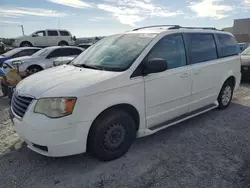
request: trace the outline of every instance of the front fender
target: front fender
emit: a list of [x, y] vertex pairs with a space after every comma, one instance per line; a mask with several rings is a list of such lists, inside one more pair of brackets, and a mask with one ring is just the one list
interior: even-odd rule
[[138, 111], [140, 120], [140, 124], [139, 127], [141, 128], [145, 126], [146, 125], [145, 120], [145, 112], [144, 89], [144, 82], [124, 87], [92, 95], [83, 97], [84, 98], [77, 99], [77, 104], [75, 107], [75, 112], [77, 117], [81, 117], [81, 121], [94, 121], [98, 115], [104, 111], [105, 110], [113, 106], [121, 104], [128, 104], [133, 106]]

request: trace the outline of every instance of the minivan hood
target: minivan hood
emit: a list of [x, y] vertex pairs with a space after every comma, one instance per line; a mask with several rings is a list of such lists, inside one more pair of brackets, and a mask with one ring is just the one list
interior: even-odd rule
[[[71, 65], [64, 65], [62, 66], [56, 67], [45, 70], [30, 76], [26, 78], [19, 83], [16, 88], [18, 92], [32, 96], [36, 98], [45, 97], [44, 92], [51, 91], [49, 96], [46, 97], [54, 97], [51, 95], [58, 96], [66, 96], [70, 95], [75, 94], [74, 90], [81, 88], [85, 88], [89, 86], [112, 77], [115, 73], [113, 72], [96, 70], [92, 69], [88, 69], [75, 67]], [[56, 87], [59, 86], [61, 87]]]

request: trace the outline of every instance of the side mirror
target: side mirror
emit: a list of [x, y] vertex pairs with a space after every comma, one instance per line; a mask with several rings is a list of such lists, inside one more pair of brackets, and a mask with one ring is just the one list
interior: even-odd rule
[[166, 60], [161, 58], [154, 58], [149, 60], [148, 60], [144, 62], [144, 69], [143, 71], [144, 75], [149, 75], [147, 74], [162, 72], [168, 69], [168, 64]]
[[38, 34], [32, 34], [32, 37], [38, 37]]
[[16, 66], [20, 66], [22, 63], [22, 61], [14, 61], [13, 60], [12, 65]]
[[53, 61], [53, 66], [59, 66], [65, 63], [58, 61]]

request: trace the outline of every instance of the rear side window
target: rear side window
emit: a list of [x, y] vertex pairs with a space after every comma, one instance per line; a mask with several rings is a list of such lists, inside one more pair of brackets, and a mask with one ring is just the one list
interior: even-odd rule
[[49, 58], [61, 57], [63, 53], [62, 49], [57, 49], [53, 51], [46, 57]]
[[48, 31], [48, 36], [58, 36], [58, 32], [55, 30], [48, 30], [47, 33]]
[[233, 36], [226, 34], [217, 34], [219, 44], [219, 48], [218, 53], [219, 51], [219, 57], [224, 57], [231, 56], [239, 54], [240, 50], [237, 42]]
[[63, 36], [70, 36], [69, 32], [65, 31], [59, 31], [60, 35]]
[[79, 49], [69, 48], [64, 48], [60, 50], [62, 50], [62, 56], [69, 56], [78, 55], [83, 52]]
[[186, 57], [184, 43], [181, 35], [179, 34], [175, 34], [177, 35], [170, 35], [166, 36], [159, 41], [153, 48], [147, 58], [149, 60], [155, 58], [160, 58], [165, 59], [168, 63], [168, 69], [171, 69], [184, 66], [186, 65]]
[[82, 50], [78, 49], [70, 49], [70, 55], [78, 55], [82, 53]]
[[217, 59], [217, 52], [216, 45], [213, 34], [193, 33], [189, 33], [191, 34], [185, 34], [185, 38], [188, 46], [187, 48], [189, 51], [189, 58], [190, 64], [202, 63], [203, 62]]

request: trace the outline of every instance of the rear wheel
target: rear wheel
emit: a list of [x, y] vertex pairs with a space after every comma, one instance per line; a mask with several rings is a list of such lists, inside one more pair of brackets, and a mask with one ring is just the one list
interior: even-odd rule
[[60, 41], [58, 45], [61, 46], [68, 46], [69, 45], [68, 42], [64, 41], [61, 41], [61, 43]]
[[20, 45], [20, 47], [32, 47], [33, 46], [30, 42], [24, 41], [26, 42], [22, 42]]
[[96, 120], [92, 126], [89, 134], [88, 143], [88, 150], [96, 157], [101, 160], [106, 161], [113, 160], [122, 156], [128, 151], [134, 141], [136, 137], [136, 131], [134, 119], [130, 115], [123, 111], [117, 109], [104, 114]]
[[220, 109], [224, 109], [228, 107], [230, 104], [232, 99], [234, 86], [233, 87], [233, 83], [229, 80], [225, 82], [220, 92], [218, 99], [219, 104], [218, 108]]

